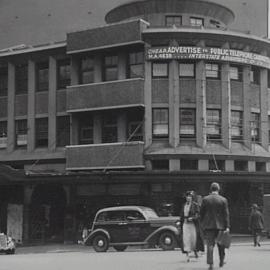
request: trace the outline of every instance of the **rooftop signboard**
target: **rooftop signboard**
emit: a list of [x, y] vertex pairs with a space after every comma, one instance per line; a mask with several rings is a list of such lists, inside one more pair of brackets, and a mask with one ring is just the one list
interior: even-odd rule
[[158, 47], [150, 48], [146, 51], [146, 60], [168, 60], [172, 59], [187, 60], [200, 60], [217, 61], [232, 62], [250, 65], [253, 65], [265, 68], [270, 69], [270, 58], [262, 55], [238, 50], [209, 47], [204, 47], [182, 46], [166, 46], [162, 47]]

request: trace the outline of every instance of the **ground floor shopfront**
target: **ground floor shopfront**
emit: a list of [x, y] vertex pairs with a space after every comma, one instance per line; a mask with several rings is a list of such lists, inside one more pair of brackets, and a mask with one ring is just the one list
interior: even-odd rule
[[176, 173], [160, 172], [156, 173], [134, 172], [111, 172], [106, 173], [63, 175], [54, 176], [48, 175], [38, 175], [26, 176], [20, 183], [1, 186], [0, 207], [0, 217], [1, 231], [13, 234], [17, 241], [23, 243], [77, 242], [80, 238], [83, 227], [90, 227], [97, 210], [104, 207], [119, 205], [142, 205], [152, 207], [161, 215], [178, 215], [184, 200], [184, 195], [187, 190], [192, 190], [196, 192], [198, 201], [209, 192], [209, 186], [212, 181], [220, 182], [222, 189], [222, 194], [228, 198], [230, 208], [232, 233], [246, 233], [248, 229], [248, 218], [251, 203], [256, 203], [262, 206], [264, 193], [270, 193], [270, 175], [266, 174], [228, 173], [196, 173], [192, 172]]

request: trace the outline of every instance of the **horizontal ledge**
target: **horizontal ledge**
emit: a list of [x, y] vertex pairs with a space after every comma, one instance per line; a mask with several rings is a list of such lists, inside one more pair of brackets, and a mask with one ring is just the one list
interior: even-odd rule
[[132, 104], [130, 105], [125, 105], [109, 106], [99, 107], [91, 108], [75, 109], [67, 110], [68, 113], [72, 113], [88, 111], [96, 111], [112, 109], [130, 108], [135, 107], [145, 107], [145, 105], [143, 104]]
[[107, 169], [125, 169], [140, 168], [144, 169], [146, 167], [143, 165], [140, 165], [136, 166], [111, 166], [105, 167], [107, 166], [91, 167], [66, 167], [66, 170], [89, 170], [89, 169], [93, 170], [104, 169], [102, 170]]
[[145, 143], [142, 141], [133, 141], [131, 142], [124, 142], [108, 143], [95, 144], [79, 145], [74, 145], [66, 146], [66, 148], [84, 148], [100, 146], [121, 146], [125, 145], [129, 146], [143, 144]]
[[67, 51], [67, 53], [68, 55], [73, 54], [85, 52], [87, 52], [99, 50], [111, 48], [117, 47], [126, 46], [134, 44], [144, 44], [144, 41], [140, 40], [136, 40], [136, 41], [120, 43], [109, 45], [100, 46], [96, 47], [83, 49]]

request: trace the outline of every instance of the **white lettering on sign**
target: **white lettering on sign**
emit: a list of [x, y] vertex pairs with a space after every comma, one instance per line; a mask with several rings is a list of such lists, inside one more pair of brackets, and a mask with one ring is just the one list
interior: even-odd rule
[[246, 52], [238, 50], [218, 48], [201, 47], [183, 46], [170, 46], [166, 47], [151, 48], [146, 51], [146, 60], [156, 60], [179, 59], [192, 59], [209, 60], [230, 62], [234, 62], [238, 63], [254, 65], [270, 69], [270, 58], [262, 55], [249, 52]]

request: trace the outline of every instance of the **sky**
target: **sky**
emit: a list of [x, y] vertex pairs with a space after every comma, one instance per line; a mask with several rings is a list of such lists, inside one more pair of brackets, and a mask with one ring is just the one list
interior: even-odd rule
[[[105, 24], [104, 17], [109, 10], [117, 6], [132, 1], [130, 0], [0, 0], [0, 49], [22, 44], [31, 45], [36, 45], [65, 40], [67, 32], [77, 31], [91, 28], [101, 26]], [[261, 36], [266, 36], [267, 32], [267, 0], [207, 0], [224, 5], [233, 10], [237, 19], [231, 26], [232, 29], [239, 29], [245, 31], [249, 30], [254, 34]]]

